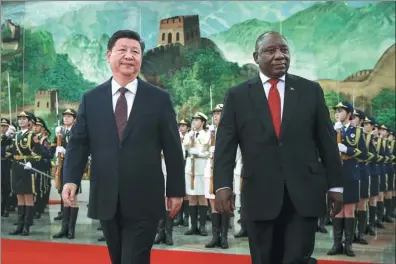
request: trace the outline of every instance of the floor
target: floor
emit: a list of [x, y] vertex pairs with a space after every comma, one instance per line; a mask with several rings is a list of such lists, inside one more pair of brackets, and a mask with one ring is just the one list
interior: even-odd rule
[[[96, 220], [92, 220], [86, 217], [87, 213], [87, 209], [86, 205], [81, 205], [77, 226], [76, 239], [72, 240], [65, 239], [53, 240], [52, 235], [59, 231], [61, 222], [53, 220], [59, 210], [59, 205], [51, 205], [44, 216], [35, 222], [31, 229], [31, 235], [27, 237], [15, 236], [9, 236], [9, 233], [16, 227], [12, 224], [16, 221], [16, 213], [11, 213], [8, 218], [2, 218], [1, 231], [2, 238], [49, 241], [55, 242], [89, 244], [106, 244], [103, 242], [98, 242], [97, 238], [101, 235], [101, 231], [97, 231], [98, 223]], [[379, 230], [377, 237], [369, 237], [369, 245], [353, 245], [356, 255], [355, 259], [344, 256], [327, 256], [326, 253], [332, 246], [331, 232], [331, 226], [326, 227], [330, 233], [326, 234], [317, 233], [314, 257], [319, 259], [336, 260], [341, 260], [357, 262], [368, 262], [390, 264], [396, 263], [395, 256], [395, 224], [387, 224], [386, 230]], [[153, 247], [163, 249], [174, 250], [197, 251], [215, 252], [233, 254], [249, 254], [249, 249], [247, 239], [236, 239], [230, 236], [229, 240], [230, 244], [230, 248], [226, 250], [216, 249], [206, 249], [203, 245], [210, 240], [210, 236], [206, 237], [195, 236], [189, 237], [182, 235], [187, 227], [175, 227], [174, 234], [174, 246], [170, 247], [162, 245], [156, 245]], [[235, 224], [232, 232], [238, 232], [239, 225]]]

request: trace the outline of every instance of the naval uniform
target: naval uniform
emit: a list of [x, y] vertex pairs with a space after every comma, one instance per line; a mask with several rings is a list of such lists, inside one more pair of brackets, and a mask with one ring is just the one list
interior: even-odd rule
[[386, 152], [386, 142], [383, 138], [379, 137], [378, 140], [377, 146], [377, 150], [379, 154], [382, 158], [380, 162], [379, 163], [380, 178], [379, 181], [379, 191], [382, 192], [386, 192], [387, 190], [387, 182], [386, 169], [385, 162], [387, 153]]
[[241, 187], [242, 189], [241, 182], [241, 178], [242, 164], [243, 166], [242, 160], [242, 156], [241, 151], [239, 146], [238, 146], [236, 154], [236, 158], [234, 172], [234, 182], [233, 187], [235, 195], [237, 195], [237, 198], [241, 193]]
[[360, 171], [358, 163], [358, 159], [364, 160], [367, 159], [367, 152], [363, 132], [360, 128], [353, 127], [350, 123], [346, 128], [342, 129], [342, 143], [348, 148], [344, 156], [343, 154], [343, 168], [344, 180], [343, 203], [346, 204], [355, 204], [359, 202], [360, 198], [360, 187], [359, 183], [360, 179]]
[[[199, 152], [199, 155], [193, 155], [189, 152], [189, 154], [186, 160], [185, 172], [186, 186], [186, 194], [189, 195], [196, 196], [205, 195], [205, 183], [204, 176], [206, 167], [210, 153], [209, 150], [209, 139], [210, 141], [209, 133], [204, 130], [200, 130], [199, 132], [193, 132], [194, 142], [194, 147], [192, 144], [192, 139], [189, 135], [184, 137], [183, 144], [187, 151], [189, 151], [193, 147]], [[194, 189], [191, 185], [192, 179], [192, 163], [194, 161], [195, 170]]]
[[[360, 172], [360, 198], [363, 199], [368, 199], [370, 196], [370, 173], [369, 162], [371, 162], [375, 157], [375, 155], [370, 151], [373, 151], [374, 147], [372, 145], [371, 138], [371, 134], [365, 134], [361, 136], [365, 136], [365, 141], [367, 153], [367, 159], [358, 159]], [[363, 131], [362, 127], [360, 129]]]
[[385, 163], [387, 175], [387, 191], [389, 191], [390, 192], [395, 190], [394, 182], [395, 174], [394, 176], [395, 172], [393, 166], [393, 161], [392, 163], [394, 149], [395, 147], [395, 142], [393, 139], [392, 141], [386, 140], [387, 143], [386, 152], [388, 158]]
[[381, 162], [383, 158], [379, 153], [380, 148], [380, 144], [378, 144], [379, 139], [376, 135], [370, 134], [371, 138], [372, 145], [370, 152], [374, 153], [375, 157], [372, 162], [369, 163], [370, 173], [370, 197], [375, 197], [379, 195], [380, 187], [380, 162]]

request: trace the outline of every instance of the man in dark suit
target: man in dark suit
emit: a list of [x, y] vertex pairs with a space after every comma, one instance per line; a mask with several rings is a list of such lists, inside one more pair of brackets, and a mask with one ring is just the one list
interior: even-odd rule
[[[150, 264], [150, 253], [156, 232], [158, 222], [165, 213], [164, 189], [168, 198], [167, 206], [172, 217], [180, 210], [185, 191], [183, 154], [174, 110], [168, 93], [160, 88], [150, 85], [137, 77], [141, 68], [144, 44], [138, 33], [128, 30], [116, 31], [108, 42], [107, 58], [113, 74], [111, 79], [84, 94], [78, 112], [76, 122], [71, 131], [71, 136], [67, 147], [64, 165], [64, 184], [62, 196], [66, 203], [76, 204], [76, 192], [80, 185], [87, 159], [91, 155], [90, 196], [88, 214], [90, 218], [99, 219], [105, 236], [112, 264]], [[168, 175], [165, 189], [161, 163], [161, 149], [164, 154]]]
[[334, 205], [334, 214], [341, 210], [342, 198], [342, 167], [336, 141], [336, 135], [329, 117], [329, 112], [325, 102], [323, 92], [319, 84], [288, 73], [290, 58], [288, 44], [284, 37], [276, 32], [267, 32], [258, 37], [253, 57], [260, 69], [259, 76], [229, 89], [226, 96], [222, 115], [218, 130], [214, 163], [214, 184], [216, 192], [216, 204], [218, 211], [232, 214], [234, 209], [232, 189], [234, 163], [238, 143], [241, 149], [244, 164], [243, 185], [242, 190], [244, 201], [251, 257], [254, 264], [281, 263], [317, 263], [310, 257], [313, 251], [318, 217], [324, 215], [326, 210], [326, 191]]

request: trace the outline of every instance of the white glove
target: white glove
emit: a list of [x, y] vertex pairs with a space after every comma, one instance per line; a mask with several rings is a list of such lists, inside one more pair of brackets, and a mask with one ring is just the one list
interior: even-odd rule
[[55, 132], [56, 136], [62, 135], [62, 127], [61, 126], [57, 126], [55, 129]]
[[212, 132], [216, 130], [216, 129], [214, 125], [210, 125], [209, 127], [209, 131]]
[[65, 154], [66, 150], [65, 151], [64, 147], [60, 146], [56, 148], [56, 151], [55, 156], [58, 156], [59, 153]]
[[194, 131], [191, 130], [188, 134], [190, 138], [194, 137], [194, 133], [195, 135]]
[[347, 152], [347, 148], [344, 144], [340, 143], [338, 143], [338, 147], [340, 152], [346, 153]]
[[10, 125], [8, 128], [8, 129], [5, 135], [8, 137], [12, 137], [15, 133], [16, 131], [15, 127], [14, 127]]
[[213, 153], [215, 152], [215, 146], [211, 146], [210, 148], [210, 152]]
[[27, 170], [31, 170], [32, 168], [32, 166], [30, 162], [28, 162], [24, 165], [24, 169]]
[[339, 131], [337, 130], [341, 130], [343, 126], [341, 122], [337, 121], [334, 126], [334, 130]]
[[189, 151], [190, 154], [193, 155], [199, 155], [199, 151], [195, 148], [191, 148]]

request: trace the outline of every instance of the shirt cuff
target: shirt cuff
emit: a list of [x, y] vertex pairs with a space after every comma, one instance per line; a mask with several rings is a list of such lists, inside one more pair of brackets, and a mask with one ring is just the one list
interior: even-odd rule
[[232, 189], [228, 187], [223, 187], [218, 189], [217, 188], [216, 192], [223, 189]]
[[341, 187], [337, 187], [333, 188], [331, 188], [330, 187], [329, 192], [336, 192], [343, 193], [343, 188]]

